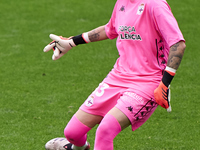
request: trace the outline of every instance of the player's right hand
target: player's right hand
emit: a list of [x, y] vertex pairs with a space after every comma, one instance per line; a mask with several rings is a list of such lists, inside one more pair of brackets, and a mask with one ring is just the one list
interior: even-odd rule
[[57, 60], [58, 59], [68, 52], [71, 48], [76, 46], [71, 38], [65, 38], [61, 36], [53, 35], [55, 34], [50, 34], [50, 36], [49, 36], [53, 41], [45, 47], [43, 51], [46, 52], [50, 51], [52, 48], [54, 51], [52, 58], [53, 60]]

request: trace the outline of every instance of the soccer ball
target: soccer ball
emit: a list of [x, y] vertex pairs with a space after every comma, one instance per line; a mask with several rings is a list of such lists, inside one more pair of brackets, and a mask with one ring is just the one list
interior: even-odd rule
[[72, 150], [72, 144], [65, 138], [55, 138], [49, 141], [45, 144], [45, 149], [48, 150]]

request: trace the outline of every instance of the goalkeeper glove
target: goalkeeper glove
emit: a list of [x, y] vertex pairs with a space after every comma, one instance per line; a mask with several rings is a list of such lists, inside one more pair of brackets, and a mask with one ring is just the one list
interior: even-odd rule
[[53, 40], [50, 44], [45, 47], [43, 51], [46, 52], [52, 49], [54, 50], [54, 52], [52, 58], [54, 60], [56, 60], [60, 58], [61, 57], [71, 49], [76, 46], [80, 44], [83, 44], [91, 42], [89, 39], [88, 34], [89, 33], [84, 33], [73, 37], [67, 38], [61, 37], [63, 36], [59, 36], [52, 34], [50, 34], [50, 38]]
[[52, 58], [53, 60], [57, 60], [58, 59], [68, 52], [71, 48], [76, 46], [74, 42], [71, 38], [65, 38], [61, 36], [53, 35], [55, 34], [50, 34], [50, 37], [53, 41], [45, 47], [43, 51], [46, 52], [47, 52], [52, 49], [54, 50], [54, 52]]
[[171, 111], [170, 100], [170, 91], [169, 87], [172, 80], [175, 74], [176, 70], [172, 68], [168, 67], [166, 67], [162, 80], [159, 85], [154, 91], [154, 96], [156, 103], [164, 108], [169, 112]]
[[156, 88], [154, 92], [154, 96], [156, 103], [166, 109], [169, 107], [169, 91], [170, 89], [164, 85], [162, 81], [161, 81], [158, 87], [159, 88]]

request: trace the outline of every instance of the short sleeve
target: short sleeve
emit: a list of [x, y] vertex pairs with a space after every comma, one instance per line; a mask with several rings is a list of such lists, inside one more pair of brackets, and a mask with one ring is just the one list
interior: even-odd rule
[[115, 25], [116, 13], [117, 3], [117, 1], [113, 10], [112, 15], [109, 21], [105, 26], [105, 31], [109, 39], [113, 39], [118, 37], [118, 35]]
[[162, 3], [162, 5], [153, 8], [153, 15], [157, 30], [159, 31], [161, 35], [168, 45], [170, 47], [176, 43], [180, 41], [185, 41], [183, 36], [181, 32], [177, 22], [171, 11], [171, 10], [168, 4], [166, 3]]

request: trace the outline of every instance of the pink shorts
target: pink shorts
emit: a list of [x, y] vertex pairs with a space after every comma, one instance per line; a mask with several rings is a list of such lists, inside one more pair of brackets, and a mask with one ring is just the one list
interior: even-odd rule
[[88, 113], [96, 115], [105, 116], [108, 112], [108, 111], [114, 107], [116, 107], [122, 111], [129, 119], [132, 125], [132, 129], [133, 131], [137, 129], [139, 127], [150, 117], [157, 107], [157, 105], [155, 101], [151, 99], [147, 99], [140, 96], [135, 93], [132, 89], [124, 87], [120, 87], [111, 85], [103, 82], [99, 84], [99, 85], [96, 89], [87, 99], [81, 106], [80, 109]]

